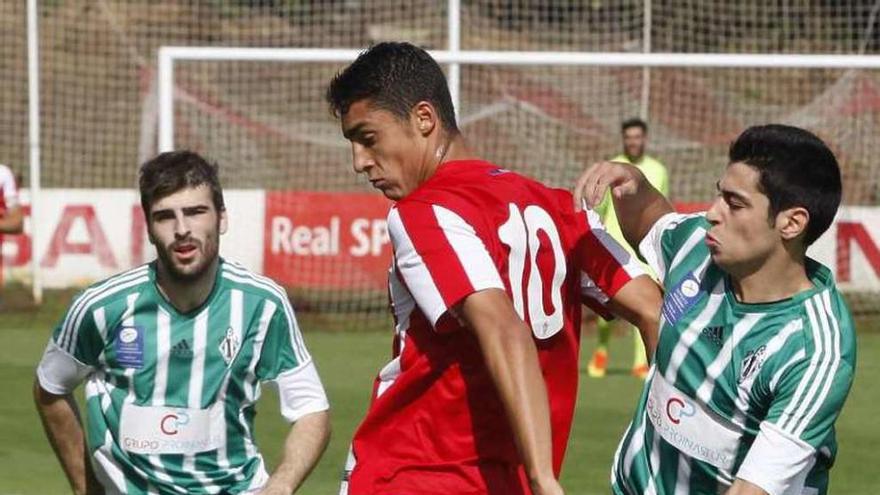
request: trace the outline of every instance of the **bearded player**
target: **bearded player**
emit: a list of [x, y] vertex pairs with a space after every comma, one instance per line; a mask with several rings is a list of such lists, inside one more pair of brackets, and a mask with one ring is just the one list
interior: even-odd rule
[[[190, 151], [162, 153], [140, 167], [140, 194], [150, 240], [157, 250], [157, 260], [91, 286], [76, 299], [53, 334], [37, 370], [34, 396], [48, 437], [75, 493], [176, 494], [290, 494], [301, 484], [320, 457], [329, 439], [328, 402], [313, 362], [304, 343], [285, 292], [273, 282], [219, 256], [219, 238], [227, 229], [227, 215], [216, 167]], [[270, 476], [254, 440], [255, 405], [263, 383], [277, 388], [282, 416], [292, 424], [284, 442], [282, 460]], [[88, 418], [85, 428], [81, 425], [74, 390], [84, 379]]]

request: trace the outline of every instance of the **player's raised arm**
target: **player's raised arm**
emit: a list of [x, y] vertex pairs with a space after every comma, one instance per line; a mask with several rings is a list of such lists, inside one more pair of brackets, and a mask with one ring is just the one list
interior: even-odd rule
[[670, 202], [652, 186], [637, 167], [625, 163], [604, 161], [596, 163], [586, 169], [579, 178], [573, 191], [575, 208], [580, 211], [584, 204], [588, 207], [593, 207], [601, 202], [607, 190], [611, 192], [621, 229], [628, 243], [638, 250], [638, 245], [656, 222], [664, 215], [674, 211]]

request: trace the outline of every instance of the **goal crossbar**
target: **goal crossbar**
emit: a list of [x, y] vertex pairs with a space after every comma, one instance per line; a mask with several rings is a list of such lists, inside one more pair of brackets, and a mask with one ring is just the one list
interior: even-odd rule
[[[723, 68], [761, 68], [880, 69], [880, 55], [796, 54], [751, 54], [572, 52], [522, 51], [460, 51], [436, 50], [429, 53], [440, 63], [449, 65], [457, 70], [460, 65], [560, 66]], [[159, 151], [174, 150], [174, 65], [176, 61], [237, 61], [318, 63], [351, 62], [363, 51], [355, 49], [209, 47], [186, 46], [164, 46], [158, 50]], [[459, 90], [456, 86], [450, 90], [457, 95]]]

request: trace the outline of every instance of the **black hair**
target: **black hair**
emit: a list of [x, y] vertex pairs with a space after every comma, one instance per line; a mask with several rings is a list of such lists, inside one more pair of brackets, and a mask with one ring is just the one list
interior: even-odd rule
[[139, 187], [142, 207], [145, 215], [149, 218], [150, 210], [154, 202], [170, 195], [183, 189], [206, 185], [211, 189], [212, 201], [216, 210], [220, 212], [225, 210], [222, 188], [219, 181], [217, 165], [211, 163], [195, 152], [186, 150], [163, 152], [141, 165], [139, 176]]
[[635, 127], [637, 127], [641, 129], [643, 133], [647, 134], [648, 130], [648, 127], [646, 122], [640, 118], [631, 118], [624, 121], [621, 126], [621, 132], [624, 132], [628, 129]]
[[751, 127], [745, 130], [731, 145], [729, 151], [730, 163], [742, 162], [756, 169], [760, 173], [759, 188], [768, 197], [770, 205], [769, 212], [771, 220], [781, 211], [793, 207], [804, 207], [810, 215], [804, 239], [805, 246], [809, 246], [825, 232], [831, 224], [841, 201], [842, 189], [840, 169], [834, 154], [821, 139], [804, 129], [780, 124], [770, 124]]
[[412, 108], [420, 101], [426, 101], [435, 106], [444, 130], [455, 134], [459, 133], [455, 118], [455, 112], [444, 73], [438, 64], [425, 50], [405, 42], [382, 42], [371, 47], [359, 55], [357, 59], [333, 78], [326, 92], [326, 98], [335, 116], [340, 117], [347, 113], [351, 105], [367, 98], [372, 105], [390, 112], [402, 120], [407, 119]]

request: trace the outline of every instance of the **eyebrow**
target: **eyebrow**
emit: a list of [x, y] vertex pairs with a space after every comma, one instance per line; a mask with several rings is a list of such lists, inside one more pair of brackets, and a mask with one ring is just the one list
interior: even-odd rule
[[[191, 214], [209, 210], [211, 206], [204, 204], [196, 204], [198, 205], [188, 206], [182, 207], [181, 210], [186, 214]], [[169, 213], [173, 214], [173, 208], [164, 208], [162, 209], [157, 209], [152, 211], [150, 215], [152, 219], [152, 217], [160, 216], [169, 214]]]
[[352, 140], [355, 135], [359, 134], [366, 125], [366, 122], [361, 122], [351, 128], [344, 131], [343, 134], [344, 138], [349, 139], [347, 140]]
[[751, 202], [748, 197], [742, 194], [732, 190], [721, 188], [720, 180], [716, 182], [716, 188], [722, 195], [736, 199], [741, 202], [747, 205], [751, 205]]

